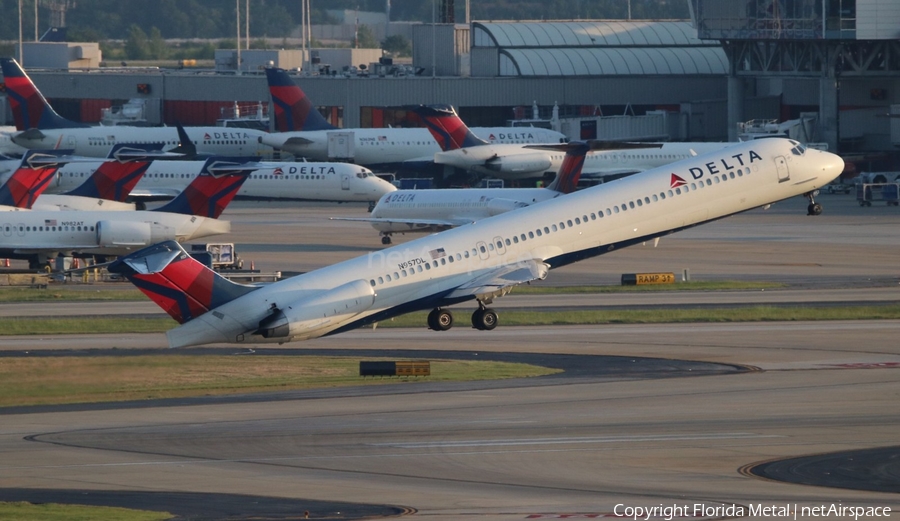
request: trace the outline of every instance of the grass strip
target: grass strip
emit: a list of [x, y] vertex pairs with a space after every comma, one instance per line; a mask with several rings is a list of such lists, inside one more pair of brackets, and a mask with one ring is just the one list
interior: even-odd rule
[[[805, 321], [900, 319], [900, 305], [892, 304], [857, 306], [754, 306], [717, 309], [713, 308], [636, 310], [510, 311], [497, 310], [501, 326], [587, 325], [594, 324], [711, 323], [716, 322]], [[163, 332], [177, 326], [170, 318], [131, 318], [97, 317], [61, 318], [37, 317], [33, 318], [11, 318], [0, 321], [0, 335], [107, 334], [146, 333]], [[378, 323], [378, 327], [394, 328], [425, 327], [427, 312], [415, 312]], [[455, 316], [457, 326], [469, 327], [469, 309], [459, 309]]]
[[622, 286], [623, 285], [587, 286], [548, 286], [539, 284], [518, 286], [514, 289], [512, 294], [595, 294], [645, 292], [694, 291], [756, 291], [768, 289], [782, 289], [790, 286], [784, 283], [768, 282], [724, 281], [708, 282], [691, 282], [679, 282], [670, 284]]
[[249, 354], [231, 355], [183, 355], [174, 353], [157, 355], [69, 357], [8, 357], [0, 359], [0, 407], [54, 404], [106, 402], [219, 395], [246, 393], [422, 381], [467, 381], [530, 377], [555, 373], [559, 370], [524, 364], [484, 361], [431, 360], [431, 376], [419, 378], [363, 378], [359, 376], [359, 357], [278, 356]]
[[0, 303], [19, 302], [64, 301], [139, 301], [148, 299], [139, 290], [131, 288], [127, 289], [73, 289], [56, 286], [52, 286], [45, 289], [23, 288], [18, 287], [0, 288]]
[[[776, 289], [787, 287], [787, 284], [771, 282], [755, 282], [733, 281], [707, 282], [698, 281], [659, 285], [623, 286], [610, 285], [604, 286], [568, 286], [520, 285], [513, 290], [513, 294], [599, 294], [629, 292], [686, 291], [725, 291]], [[138, 301], [148, 299], [137, 289], [74, 289], [58, 286], [52, 286], [46, 289], [20, 288], [0, 288], [0, 302], [22, 302], [71, 300], [76, 301]]]
[[42, 504], [34, 504], [26, 502], [0, 502], [0, 519], [23, 521], [159, 521], [171, 519], [175, 516], [167, 512], [158, 512], [137, 510], [115, 507], [102, 507], [78, 505], [68, 505], [52, 503]]

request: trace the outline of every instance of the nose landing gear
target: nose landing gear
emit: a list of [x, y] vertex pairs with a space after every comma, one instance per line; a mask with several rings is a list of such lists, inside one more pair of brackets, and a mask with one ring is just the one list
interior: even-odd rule
[[810, 202], [807, 209], [808, 213], [806, 214], [810, 216], [815, 216], [819, 215], [823, 212], [823, 208], [821, 204], [815, 202], [815, 196], [819, 194], [819, 190], [814, 190], [803, 195], [808, 198]]

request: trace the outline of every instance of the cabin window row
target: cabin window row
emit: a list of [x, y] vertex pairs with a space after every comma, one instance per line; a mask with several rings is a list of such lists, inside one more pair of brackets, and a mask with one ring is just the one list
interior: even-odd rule
[[8, 234], [15, 230], [19, 232], [55, 232], [84, 231], [94, 231], [94, 226], [31, 226], [19, 225], [15, 226], [11, 225], [4, 225], [4, 232]]
[[483, 243], [472, 249], [460, 253], [450, 254], [437, 260], [426, 262], [417, 266], [380, 276], [376, 279], [370, 279], [370, 285], [374, 287], [389, 282], [446, 265], [465, 259], [477, 257], [479, 253], [486, 254], [496, 251], [504, 252], [504, 247], [525, 242], [531, 239], [583, 224], [620, 212], [620, 207], [622, 212], [656, 202], [708, 186], [746, 175], [750, 173], [750, 168], [741, 168], [733, 171], [695, 182], [639, 199], [577, 217], [506, 238], [499, 238], [488, 243]]

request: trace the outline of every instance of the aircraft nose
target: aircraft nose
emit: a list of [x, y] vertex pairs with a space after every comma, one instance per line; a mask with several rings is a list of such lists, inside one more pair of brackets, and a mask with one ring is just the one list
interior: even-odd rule
[[837, 178], [844, 171], [844, 161], [840, 156], [827, 152], [821, 152], [825, 157], [822, 158], [822, 167], [823, 175], [830, 181]]

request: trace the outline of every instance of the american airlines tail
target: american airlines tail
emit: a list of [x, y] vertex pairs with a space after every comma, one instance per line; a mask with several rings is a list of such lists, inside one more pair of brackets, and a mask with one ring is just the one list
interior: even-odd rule
[[210, 310], [252, 291], [258, 287], [238, 284], [230, 281], [191, 257], [176, 241], [166, 241], [142, 250], [142, 256], [137, 262], [129, 258], [116, 261], [108, 267], [111, 272], [121, 274], [126, 277], [139, 289], [177, 321], [182, 324], [205, 313]]
[[0, 58], [0, 66], [2, 70], [8, 98], [12, 109], [17, 130], [24, 131], [31, 129], [87, 128], [89, 125], [68, 120], [56, 113], [28, 76], [16, 61], [11, 58]]
[[449, 105], [437, 105], [429, 106], [419, 105], [412, 109], [420, 117], [443, 151], [455, 150], [457, 149], [489, 144], [489, 142], [480, 138], [473, 133], [460, 118], [454, 108]]
[[232, 200], [251, 173], [259, 168], [255, 158], [218, 158], [214, 157], [208, 159], [203, 166], [199, 175], [175, 198], [165, 205], [156, 209], [156, 211], [186, 214], [217, 219]]
[[51, 182], [55, 173], [66, 162], [60, 161], [60, 157], [69, 155], [72, 150], [50, 150], [46, 151], [34, 150], [29, 150], [23, 157], [19, 167], [0, 188], [0, 205], [27, 209], [31, 209], [36, 199], [41, 195]]
[[266, 75], [275, 113], [275, 128], [276, 132], [299, 131], [332, 130], [336, 128], [325, 120], [312, 104], [305, 94], [296, 84], [283, 68], [266, 68]]
[[157, 152], [161, 150], [162, 144], [137, 145], [115, 144], [111, 150], [107, 161], [101, 163], [98, 169], [83, 183], [64, 195], [69, 195], [124, 202], [134, 187], [139, 181], [152, 163], [153, 159], [150, 155], [141, 155], [145, 152]]

